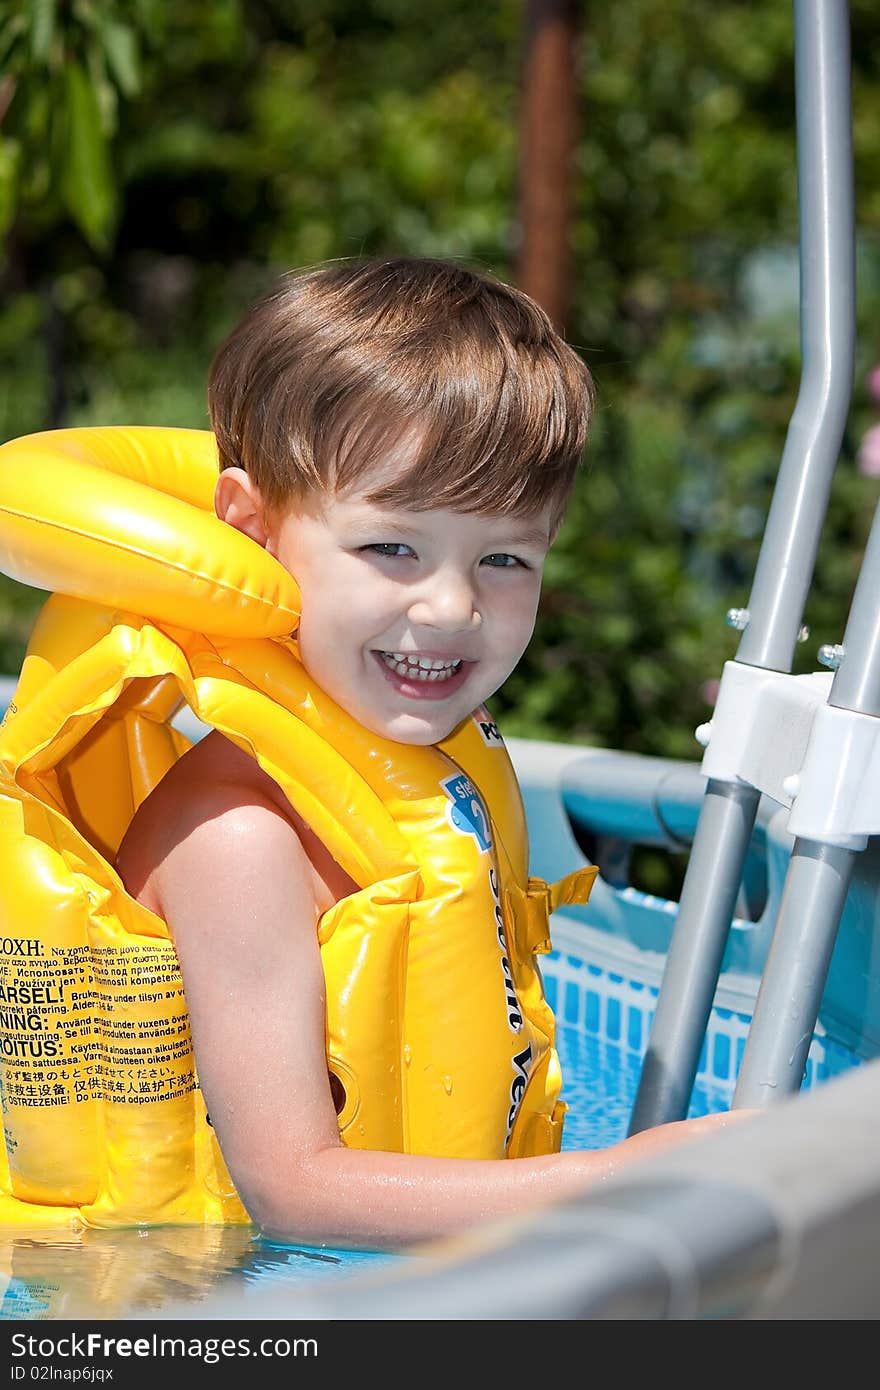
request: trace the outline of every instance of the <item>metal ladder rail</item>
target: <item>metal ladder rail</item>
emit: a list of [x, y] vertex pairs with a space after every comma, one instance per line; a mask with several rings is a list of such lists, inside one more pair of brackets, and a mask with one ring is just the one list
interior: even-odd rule
[[806, 832], [796, 836], [733, 1098], [735, 1107], [765, 1107], [800, 1089], [817, 1020], [839, 924], [858, 854], [866, 847], [868, 834], [880, 830], [880, 807], [875, 790], [880, 772], [880, 505], [875, 514], [827, 703], [814, 722], [803, 767], [793, 781], [792, 829], [800, 822]]
[[[796, 111], [800, 256], [802, 377], [775, 485], [736, 660], [750, 666], [790, 673], [850, 401], [853, 375], [855, 323], [855, 278], [849, 15], [847, 0], [794, 0]], [[631, 1134], [686, 1115], [760, 797], [759, 789], [738, 780], [708, 779], [629, 1128]]]

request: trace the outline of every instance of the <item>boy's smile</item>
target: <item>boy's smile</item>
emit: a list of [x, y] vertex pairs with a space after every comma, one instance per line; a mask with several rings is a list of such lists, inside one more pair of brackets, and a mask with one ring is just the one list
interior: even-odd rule
[[436, 658], [423, 654], [377, 652], [384, 676], [406, 697], [418, 699], [425, 698], [431, 699], [445, 698], [461, 685], [467, 677], [469, 664], [460, 659]]
[[[315, 681], [366, 728], [395, 741], [421, 745], [439, 742], [504, 682], [519, 660], [533, 632], [544, 560], [550, 541], [550, 510], [523, 518], [448, 511], [403, 511], [371, 503], [359, 487], [342, 493], [310, 497], [269, 525], [264, 545], [295, 576], [302, 594], [302, 615], [298, 636], [301, 659]], [[366, 491], [373, 492], [386, 480], [371, 473]]]

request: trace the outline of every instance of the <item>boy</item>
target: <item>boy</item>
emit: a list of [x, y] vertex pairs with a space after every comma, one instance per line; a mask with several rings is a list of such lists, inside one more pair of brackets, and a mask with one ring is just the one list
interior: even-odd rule
[[[590, 372], [528, 297], [485, 276], [441, 262], [402, 259], [380, 263], [344, 263], [289, 278], [234, 329], [211, 364], [209, 407], [222, 465], [214, 500], [218, 516], [273, 554], [297, 580], [302, 598], [298, 654], [310, 679], [377, 739], [421, 748], [444, 741], [507, 679], [532, 636], [545, 556], [560, 524], [583, 449], [594, 397]], [[168, 923], [180, 961], [201, 1088], [231, 1176], [250, 1216], [267, 1233], [282, 1240], [387, 1248], [460, 1230], [480, 1219], [551, 1200], [616, 1170], [625, 1161], [725, 1121], [726, 1116], [661, 1127], [604, 1152], [550, 1153], [510, 1162], [344, 1147], [337, 1114], [345, 1103], [337, 1077], [327, 1075], [325, 982], [316, 924], [358, 886], [254, 758], [213, 730], [176, 763], [136, 813], [116, 859], [128, 892]]]

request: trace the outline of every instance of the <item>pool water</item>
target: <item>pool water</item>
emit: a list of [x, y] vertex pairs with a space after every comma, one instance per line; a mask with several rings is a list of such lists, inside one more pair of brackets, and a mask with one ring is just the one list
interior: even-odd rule
[[[626, 1135], [640, 1075], [641, 1057], [624, 1046], [593, 1034], [582, 1034], [574, 1026], [562, 1024], [559, 1029], [558, 1046], [565, 1079], [563, 1098], [569, 1106], [563, 1134], [563, 1149], [604, 1148], [621, 1141]], [[712, 1085], [702, 1080], [695, 1085], [689, 1114], [699, 1115], [730, 1109], [734, 1085], [719, 1081]]]
[[[557, 1043], [564, 1080], [562, 1098], [568, 1106], [563, 1135], [563, 1149], [604, 1148], [625, 1139], [639, 1081], [643, 1052], [651, 1022], [645, 1011], [653, 1004], [656, 992], [567, 956], [561, 963], [562, 976], [548, 976], [546, 983], [548, 999], [557, 1014]], [[731, 1108], [736, 1075], [707, 1076], [705, 1057], [694, 1086], [689, 1114], [697, 1116]], [[627, 992], [634, 996], [628, 1004], [622, 996]]]
[[[382, 1265], [398, 1264], [415, 1256], [296, 1247], [266, 1240], [249, 1227], [166, 1227], [143, 1230], [56, 1232], [0, 1228], [0, 1320], [99, 1319], [148, 1317], [170, 1304], [192, 1306], [192, 1318], [199, 1319], [198, 1302], [217, 1291], [234, 1292], [244, 1311], [265, 1293], [321, 1280], [347, 1278]], [[626, 1136], [658, 989], [619, 971], [602, 968], [571, 955], [553, 954], [544, 965], [546, 995], [557, 1016], [557, 1040], [564, 1081], [562, 1096], [567, 1105], [563, 1149], [608, 1147]], [[744, 1014], [717, 1008], [713, 1010], [689, 1112], [698, 1116], [729, 1108], [750, 1019]], [[854, 1064], [854, 1058], [827, 1038], [815, 1038], [803, 1085], [814, 1085]]]
[[[626, 1138], [659, 989], [619, 970], [609, 969], [570, 954], [555, 952], [544, 968], [545, 992], [557, 1020], [557, 1043], [564, 1080], [562, 1099], [568, 1104], [562, 1149], [605, 1148]], [[750, 1014], [716, 1006], [712, 1010], [697, 1070], [688, 1113], [691, 1118], [730, 1109], [750, 1023]], [[808, 1089], [856, 1065], [859, 1059], [818, 1029], [810, 1047], [802, 1088]]]

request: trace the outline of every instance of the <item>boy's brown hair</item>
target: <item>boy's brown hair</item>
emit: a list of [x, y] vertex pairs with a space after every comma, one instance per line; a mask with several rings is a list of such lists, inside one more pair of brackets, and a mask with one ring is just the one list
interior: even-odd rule
[[344, 261], [284, 277], [275, 291], [252, 308], [219, 348], [209, 369], [208, 404], [222, 467], [244, 467], [274, 512], [314, 490], [344, 490], [381, 463], [393, 446], [412, 437], [415, 449], [409, 467], [398, 479], [368, 495], [369, 502], [412, 510], [445, 509], [490, 514], [529, 514], [551, 504], [555, 525], [560, 521], [581, 460], [594, 402], [593, 380], [585, 363], [555, 330], [545, 312], [526, 294], [484, 273], [438, 259], [400, 258], [376, 261]]

